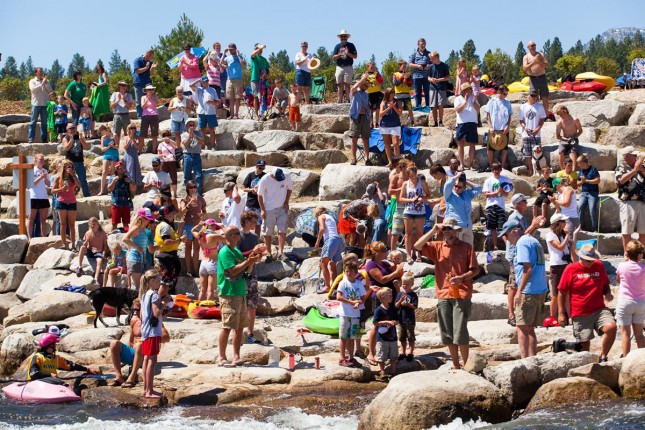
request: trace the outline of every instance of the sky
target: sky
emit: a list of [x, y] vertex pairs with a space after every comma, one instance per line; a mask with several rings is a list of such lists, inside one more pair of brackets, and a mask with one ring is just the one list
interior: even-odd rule
[[328, 0], [310, 1], [272, 0], [263, 2], [158, 0], [149, 2], [114, 0], [105, 1], [49, 2], [43, 6], [26, 0], [3, 0], [0, 18], [0, 69], [8, 56], [14, 56], [19, 64], [31, 54], [34, 66], [49, 67], [57, 57], [65, 69], [76, 52], [83, 55], [92, 68], [100, 57], [106, 64], [114, 48], [130, 63], [174, 28], [184, 12], [204, 33], [204, 47], [210, 47], [215, 40], [225, 45], [234, 41], [240, 51], [248, 56], [257, 41], [266, 44], [265, 56], [285, 48], [292, 60], [302, 40], [308, 41], [311, 52], [324, 45], [330, 52], [338, 41], [337, 35], [342, 28], [351, 33], [350, 41], [356, 45], [360, 62], [375, 54], [379, 65], [390, 51], [406, 59], [413, 52], [419, 37], [426, 38], [428, 50], [438, 50], [444, 60], [452, 49], [459, 50], [468, 39], [473, 39], [481, 58], [488, 49], [500, 48], [513, 57], [519, 41], [535, 40], [540, 48], [547, 39], [559, 37], [565, 51], [580, 39], [583, 43], [612, 27], [644, 27], [645, 0], [590, 0], [558, 9], [564, 2], [547, 1], [529, 2], [498, 0], [494, 1], [426, 2], [373, 0], [369, 2]]

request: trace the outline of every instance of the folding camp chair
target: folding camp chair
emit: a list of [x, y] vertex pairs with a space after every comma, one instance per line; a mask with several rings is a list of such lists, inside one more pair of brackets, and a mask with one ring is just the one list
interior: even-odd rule
[[645, 87], [645, 58], [637, 58], [632, 61], [631, 70], [630, 76], [627, 82], [627, 88], [631, 89], [641, 87]]
[[[407, 127], [402, 127], [402, 131], [400, 151], [401, 155], [407, 155], [412, 159], [418, 152], [420, 144], [421, 130], [420, 128]], [[383, 139], [378, 129], [372, 129], [372, 133], [369, 140], [369, 147], [371, 162], [376, 165], [387, 165], [388, 162]], [[365, 159], [365, 155], [362, 146], [359, 144], [357, 160]]]
[[326, 78], [323, 76], [317, 76], [312, 78], [312, 83], [310, 91], [310, 102], [316, 104], [320, 104], [324, 102], [324, 98], [326, 93]]

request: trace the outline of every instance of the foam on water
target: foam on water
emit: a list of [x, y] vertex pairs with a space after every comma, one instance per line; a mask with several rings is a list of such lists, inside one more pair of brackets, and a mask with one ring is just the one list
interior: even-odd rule
[[455, 420], [448, 424], [430, 427], [428, 430], [462, 430], [473, 429], [483, 427], [490, 425], [490, 424], [486, 422], [481, 420], [471, 421], [470, 420], [465, 422], [460, 418], [456, 418]]
[[200, 430], [211, 430], [218, 427], [230, 430], [355, 430], [358, 424], [358, 417], [325, 417], [318, 415], [308, 415], [298, 408], [290, 408], [268, 417], [262, 421], [258, 421], [251, 418], [244, 418], [233, 421], [225, 421], [182, 416], [182, 408], [175, 407], [146, 422], [136, 422], [121, 420], [103, 420], [91, 417], [84, 422], [52, 425], [42, 425], [28, 426], [11, 424], [0, 422], [0, 430], [15, 430], [27, 428], [37, 430], [113, 430], [117, 428], [126, 428], [130, 430], [151, 430], [168, 429], [179, 430], [183, 429]]

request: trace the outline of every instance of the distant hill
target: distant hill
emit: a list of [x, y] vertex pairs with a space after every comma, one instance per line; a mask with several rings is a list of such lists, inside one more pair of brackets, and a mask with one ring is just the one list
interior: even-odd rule
[[[607, 30], [600, 35], [604, 43], [611, 39], [618, 41], [622, 41], [625, 37], [629, 36], [633, 38], [636, 33], [639, 32], [645, 37], [645, 29], [638, 28], [634, 27], [624, 27], [620, 28], [612, 28]], [[585, 43], [585, 48], [588, 48], [589, 42]]]

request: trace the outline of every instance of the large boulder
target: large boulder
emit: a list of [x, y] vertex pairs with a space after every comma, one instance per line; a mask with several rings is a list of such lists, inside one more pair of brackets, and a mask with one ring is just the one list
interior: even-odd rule
[[244, 161], [245, 152], [236, 150], [202, 150], [202, 168], [207, 169], [215, 167], [238, 166], [242, 165]]
[[294, 303], [295, 297], [281, 296], [279, 297], [260, 297], [257, 303], [257, 313], [261, 316], [271, 316], [292, 313], [295, 309]]
[[35, 237], [30, 240], [25, 259], [25, 264], [34, 264], [43, 252], [51, 248], [62, 248], [62, 241], [60, 236], [48, 236], [46, 237]]
[[429, 149], [434, 150], [440, 148], [446, 149], [450, 147], [454, 139], [452, 131], [447, 128], [423, 127], [422, 132], [419, 149]]
[[301, 119], [300, 130], [304, 132], [317, 133], [323, 132], [324, 133], [343, 133], [349, 129], [350, 125], [349, 115], [335, 115], [331, 114], [317, 115], [312, 115], [304, 114]]
[[86, 295], [82, 294], [63, 291], [47, 291], [39, 293], [31, 300], [15, 307], [9, 311], [9, 318], [15, 315], [28, 314], [30, 322], [43, 321], [57, 321], [89, 311], [93, 309], [89, 299]]
[[31, 300], [40, 290], [40, 286], [45, 284], [48, 281], [60, 274], [70, 273], [64, 270], [38, 269], [34, 269], [28, 271], [22, 280], [16, 292], [17, 296], [23, 300]]
[[124, 334], [124, 329], [119, 327], [106, 327], [97, 329], [92, 327], [84, 330], [75, 330], [62, 338], [59, 349], [64, 352], [72, 353], [102, 349], [107, 348], [112, 340], [119, 340]]
[[592, 379], [602, 384], [607, 386], [616, 392], [619, 392], [619, 376], [622, 365], [622, 359], [617, 360], [612, 360], [611, 362], [603, 363], [592, 363], [576, 368], [570, 369], [568, 372], [568, 377], [583, 377]]
[[387, 190], [389, 174], [389, 169], [384, 167], [354, 166], [346, 164], [330, 164], [325, 167], [321, 173], [320, 177], [319, 200], [330, 200], [348, 198], [350, 199], [359, 198], [365, 193], [366, 186], [371, 183], [378, 182], [380, 186], [381, 190]]
[[563, 352], [558, 354], [550, 353], [539, 355], [539, 361], [541, 381], [543, 384], [559, 378], [566, 378], [570, 369], [577, 368], [589, 364], [598, 362], [598, 355], [588, 352], [569, 353]]
[[542, 409], [549, 409], [566, 405], [581, 403], [595, 402], [608, 399], [613, 399], [619, 396], [608, 387], [592, 379], [583, 377], [571, 377], [554, 380], [540, 387], [532, 399], [524, 412], [527, 413]]
[[[29, 283], [21, 284], [21, 288], [17, 292], [22, 300], [30, 300], [35, 298], [37, 294], [43, 291], [52, 291], [61, 286], [66, 284], [75, 286], [84, 287], [88, 291], [93, 291], [99, 287], [92, 276], [86, 274], [79, 277], [75, 274], [59, 274], [50, 279], [38, 284]], [[56, 274], [53, 270], [52, 273]]]
[[312, 104], [304, 105], [300, 107], [302, 114], [310, 114], [323, 115], [327, 114], [334, 115], [349, 115], [349, 104], [343, 103], [326, 103], [322, 104]]
[[255, 265], [255, 274], [259, 280], [270, 281], [290, 277], [295, 271], [295, 264], [291, 262], [286, 262], [278, 260], [275, 260], [269, 263], [261, 262]]
[[29, 123], [31, 119], [30, 115], [26, 114], [5, 114], [0, 116], [0, 124], [6, 126], [23, 123]]
[[74, 260], [77, 260], [78, 256], [74, 253], [68, 250], [51, 248], [44, 251], [36, 261], [33, 266], [34, 269], [62, 269], [69, 270], [71, 265]]
[[619, 384], [621, 392], [624, 397], [641, 398], [645, 398], [645, 349], [637, 349], [631, 351], [623, 361], [622, 367], [620, 371], [619, 380]]
[[0, 264], [14, 264], [21, 263], [29, 242], [29, 241], [26, 235], [14, 235], [0, 241], [0, 248], [2, 251], [0, 254]]
[[633, 112], [628, 121], [628, 125], [631, 126], [641, 125], [645, 125], [645, 103], [638, 103], [635, 108]]
[[625, 147], [630, 145], [639, 148], [645, 147], [645, 125], [637, 125], [633, 126], [622, 126], [610, 127], [604, 140], [604, 144], [608, 146], [620, 148]]
[[[6, 141], [12, 143], [22, 143], [28, 141], [28, 133], [29, 123], [17, 123], [8, 126], [6, 132]], [[36, 126], [35, 135], [35, 140], [40, 142], [40, 137], [41, 131], [40, 122], [38, 122]]]
[[501, 389], [504, 394], [514, 408], [521, 408], [528, 404], [534, 393], [541, 385], [540, 372], [540, 368], [535, 359], [522, 359], [503, 363], [496, 366], [489, 366], [483, 370], [483, 374], [486, 379]]
[[578, 118], [583, 127], [591, 127], [606, 128], [612, 126], [625, 125], [631, 113], [629, 106], [624, 103], [609, 99], [590, 102], [584, 101], [568, 101], [556, 104], [551, 110], [556, 111], [560, 104], [567, 107], [571, 115]]
[[343, 135], [334, 133], [314, 133], [302, 132], [300, 135], [300, 142], [305, 149], [306, 150], [338, 149], [342, 150], [344, 146], [343, 139]]
[[0, 264], [0, 294], [10, 292], [17, 290], [28, 271], [28, 266], [24, 264]]
[[266, 130], [264, 131], [259, 131], [246, 134], [243, 138], [243, 142], [248, 149], [261, 153], [283, 150], [293, 149], [294, 146], [301, 146], [298, 132], [279, 130]]
[[508, 314], [507, 296], [503, 294], [490, 294], [481, 293], [472, 295], [472, 311], [468, 321], [484, 320], [503, 319], [507, 318]]
[[396, 376], [380, 394], [373, 400], [360, 417], [358, 430], [373, 429], [387, 430], [392, 429], [401, 430], [427, 428], [449, 423], [460, 417], [463, 421], [480, 419], [490, 423], [496, 423], [510, 420], [512, 411], [511, 406], [502, 391], [484, 379], [463, 371], [422, 371], [407, 373]]
[[83, 220], [87, 220], [92, 217], [100, 218], [99, 213], [102, 211], [105, 219], [110, 219], [111, 215], [111, 197], [107, 194], [102, 196], [94, 196], [81, 198], [77, 199], [77, 210], [76, 217], [77, 221]]
[[291, 155], [291, 164], [293, 167], [309, 169], [322, 169], [329, 164], [335, 164], [346, 163], [348, 160], [347, 156], [341, 151], [337, 149], [328, 149], [324, 150], [317, 150], [313, 151], [305, 150], [300, 150], [294, 151]]
[[[578, 155], [585, 154], [587, 155], [592, 165], [601, 171], [612, 171], [616, 169], [617, 152], [615, 147], [591, 143], [581, 143], [580, 146]], [[560, 169], [555, 167], [559, 165], [559, 149], [557, 144], [551, 144], [543, 146], [545, 155], [550, 161], [550, 165], [553, 166], [554, 171]]]
[[0, 321], [3, 321], [8, 315], [9, 310], [14, 306], [20, 305], [22, 302], [13, 291], [8, 293], [0, 294]]
[[[9, 220], [5, 219], [6, 220], [0, 220], [0, 240], [3, 240], [11, 236], [18, 235], [19, 233], [19, 227], [18, 220], [16, 219]], [[6, 195], [3, 199], [3, 207], [6, 200]]]
[[12, 374], [17, 370], [21, 363], [35, 351], [36, 347], [33, 342], [33, 337], [24, 333], [14, 333], [5, 337], [0, 348], [0, 373], [8, 375]]

